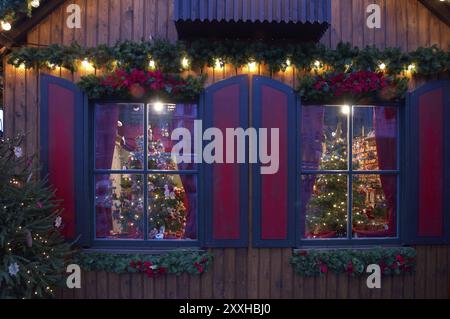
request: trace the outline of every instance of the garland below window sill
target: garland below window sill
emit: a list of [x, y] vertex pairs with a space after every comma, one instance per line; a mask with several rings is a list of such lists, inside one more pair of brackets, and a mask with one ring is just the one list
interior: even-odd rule
[[79, 265], [82, 270], [89, 272], [102, 271], [119, 274], [132, 273], [145, 273], [149, 278], [158, 277], [164, 275], [175, 275], [179, 276], [185, 273], [192, 275], [201, 275], [207, 272], [213, 261], [213, 255], [202, 252], [185, 250], [187, 251], [182, 251], [172, 252], [158, 255], [138, 254], [95, 253], [81, 252], [74, 256], [74, 263]]
[[297, 274], [303, 277], [313, 277], [325, 275], [329, 273], [340, 274], [346, 273], [352, 276], [360, 276], [367, 275], [366, 270], [369, 265], [375, 264], [380, 266], [382, 274], [387, 276], [394, 275], [399, 275], [414, 272], [416, 267], [416, 250], [413, 248], [383, 248], [379, 248], [359, 250], [355, 249], [329, 250], [302, 250], [295, 252], [290, 262]]

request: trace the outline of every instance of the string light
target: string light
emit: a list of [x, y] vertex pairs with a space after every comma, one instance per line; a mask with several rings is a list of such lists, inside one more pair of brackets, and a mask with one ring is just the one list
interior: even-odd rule
[[31, 7], [36, 8], [38, 8], [40, 5], [40, 1], [38, 0], [32, 0], [30, 3]]
[[314, 63], [314, 67], [317, 69], [319, 69], [321, 66], [321, 62], [318, 60], [317, 59]]
[[184, 56], [181, 62], [181, 64], [184, 69], [188, 69], [190, 64], [190, 61], [185, 57]]
[[248, 63], [248, 68], [249, 72], [256, 72], [257, 68], [257, 66], [256, 62], [253, 61]]
[[290, 67], [292, 63], [290, 59], [288, 58], [286, 61], [286, 66], [289, 67]]
[[410, 64], [408, 67], [408, 71], [410, 72], [414, 71], [416, 67], [415, 64]]
[[82, 62], [82, 65], [85, 70], [89, 70], [94, 69], [94, 68], [92, 64], [88, 59], [84, 59]]
[[154, 60], [150, 60], [149, 63], [149, 68], [151, 69], [155, 69], [156, 67], [156, 62]]
[[381, 63], [379, 64], [379, 68], [381, 71], [385, 71], [386, 67], [386, 64], [385, 63]]
[[3, 31], [10, 31], [12, 28], [11, 24], [9, 22], [5, 21], [1, 21], [0, 24]]
[[218, 69], [223, 69], [224, 65], [224, 64], [218, 57], [215, 61], [215, 68]]

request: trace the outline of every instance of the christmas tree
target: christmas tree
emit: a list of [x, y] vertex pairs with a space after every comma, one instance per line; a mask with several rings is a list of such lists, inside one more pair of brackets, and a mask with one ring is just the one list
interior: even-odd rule
[[[182, 184], [179, 176], [171, 174], [154, 174], [149, 176], [148, 187], [148, 215], [149, 239], [180, 239], [184, 237], [184, 232], [186, 224], [186, 208], [184, 202], [186, 194], [184, 188], [177, 186]], [[141, 175], [128, 175], [122, 177], [121, 186], [122, 191], [117, 199], [121, 204], [120, 211], [120, 221], [123, 232], [132, 233], [135, 228], [139, 232], [143, 231], [142, 215], [135, 212], [143, 210], [136, 210], [137, 207], [142, 207], [143, 203], [142, 196], [137, 195], [133, 190], [142, 184]], [[150, 127], [149, 134], [148, 151], [149, 155], [148, 170], [171, 171], [176, 169], [175, 163], [171, 157], [171, 153], [166, 153], [164, 145], [161, 139], [155, 139]], [[136, 138], [136, 150], [130, 154], [129, 161], [139, 163], [144, 163], [144, 137], [140, 136]]]
[[46, 181], [35, 180], [36, 172], [32, 169], [33, 161], [24, 157], [23, 151], [21, 147], [22, 138], [17, 138], [13, 140], [0, 140], [0, 299], [9, 298], [43, 298], [52, 297], [55, 291], [55, 287], [64, 282], [65, 262], [70, 253], [70, 247], [58, 231], [64, 225], [58, 207], [59, 202], [55, 199], [53, 191], [46, 185]]
[[[311, 237], [318, 237], [330, 235], [340, 238], [347, 237], [348, 205], [348, 179], [346, 175], [340, 174], [329, 174], [325, 175], [318, 175], [315, 181], [313, 192], [309, 203], [307, 207], [307, 231]], [[345, 171], [348, 169], [347, 148], [347, 142], [343, 137], [342, 124], [338, 124], [337, 130], [329, 136], [327, 134], [323, 148], [323, 153], [318, 170], [331, 171]], [[360, 188], [364, 186], [358, 178], [353, 181], [353, 188], [359, 190], [353, 193], [353, 218], [354, 224], [368, 223], [368, 219], [364, 212], [365, 193]]]

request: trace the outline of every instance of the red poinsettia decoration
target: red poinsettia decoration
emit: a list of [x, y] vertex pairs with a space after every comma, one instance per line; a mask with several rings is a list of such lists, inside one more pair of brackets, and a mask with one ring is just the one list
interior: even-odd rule
[[360, 71], [348, 73], [328, 73], [321, 75], [307, 76], [303, 78], [299, 89], [300, 93], [304, 100], [309, 101], [314, 101], [327, 102], [334, 99], [344, 98], [351, 101], [358, 101], [362, 99], [375, 96], [380, 99], [389, 100], [397, 98], [400, 91], [395, 80], [391, 77], [382, 72]]
[[163, 92], [171, 94], [176, 94], [178, 91], [183, 89], [187, 84], [187, 83], [173, 76], [161, 72], [160, 70], [152, 71], [134, 69], [130, 70], [123, 69], [119, 69], [104, 78], [99, 82], [101, 86], [112, 88], [114, 90], [123, 91], [127, 91], [132, 97], [139, 98], [151, 92]]

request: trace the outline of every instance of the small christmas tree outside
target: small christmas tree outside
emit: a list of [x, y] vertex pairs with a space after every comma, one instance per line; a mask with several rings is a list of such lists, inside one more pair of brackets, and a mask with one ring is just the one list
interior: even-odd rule
[[48, 298], [54, 295], [56, 287], [64, 283], [65, 264], [71, 253], [70, 245], [66, 243], [59, 230], [64, 227], [59, 208], [59, 201], [55, 199], [54, 191], [48, 187], [46, 180], [35, 180], [36, 172], [32, 167], [34, 161], [25, 157], [21, 147], [23, 136], [14, 139], [0, 140], [0, 299], [15, 299]]

